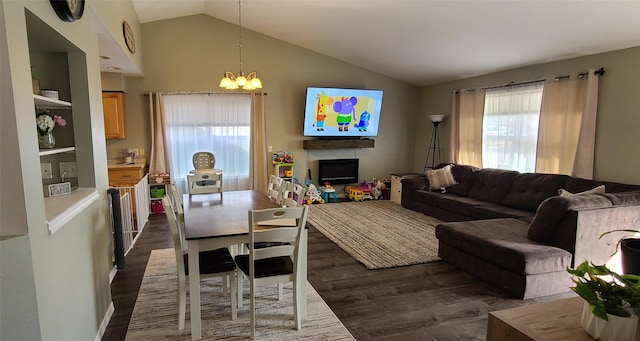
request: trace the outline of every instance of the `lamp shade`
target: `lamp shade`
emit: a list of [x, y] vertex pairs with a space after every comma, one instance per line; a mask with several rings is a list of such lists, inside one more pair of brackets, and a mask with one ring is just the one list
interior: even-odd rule
[[431, 122], [436, 123], [442, 122], [445, 116], [446, 115], [429, 115], [427, 116]]

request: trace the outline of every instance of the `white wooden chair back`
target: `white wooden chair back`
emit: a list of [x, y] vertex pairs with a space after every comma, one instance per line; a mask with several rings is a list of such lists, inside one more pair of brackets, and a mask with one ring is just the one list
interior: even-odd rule
[[292, 207], [301, 206], [303, 203], [306, 190], [302, 185], [293, 183], [289, 181], [286, 185], [286, 189], [283, 195], [282, 205], [288, 207]]

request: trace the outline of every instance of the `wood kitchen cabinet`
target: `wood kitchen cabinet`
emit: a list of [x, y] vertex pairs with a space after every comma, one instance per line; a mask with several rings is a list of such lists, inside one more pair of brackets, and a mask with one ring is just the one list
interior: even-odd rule
[[124, 92], [103, 92], [102, 95], [105, 132], [105, 139], [123, 138], [127, 137], [126, 136], [125, 121]]
[[[109, 185], [112, 187], [118, 188], [123, 195], [126, 192], [131, 195], [133, 213], [135, 216], [136, 210], [136, 201], [135, 186], [142, 181], [146, 174], [146, 167], [145, 163], [137, 163], [133, 164], [112, 164], [108, 166]], [[148, 191], [145, 191], [145, 197], [148, 196]]]

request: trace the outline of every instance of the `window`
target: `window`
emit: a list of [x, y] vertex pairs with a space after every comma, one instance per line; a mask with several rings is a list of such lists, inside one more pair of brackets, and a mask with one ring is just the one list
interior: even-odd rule
[[537, 82], [532, 84], [496, 89], [487, 89], [485, 97], [482, 130], [482, 163], [484, 167], [516, 170], [522, 172], [535, 172], [536, 162], [536, 154], [540, 113], [543, 90], [543, 82]]
[[185, 95], [168, 95], [164, 96], [166, 140], [171, 172], [182, 192], [185, 192], [186, 175], [193, 169], [192, 157], [194, 153], [201, 151], [213, 152], [216, 159], [215, 168], [223, 170], [223, 186], [225, 190], [238, 190], [249, 189], [250, 132], [251, 100], [249, 94], [187, 94]]

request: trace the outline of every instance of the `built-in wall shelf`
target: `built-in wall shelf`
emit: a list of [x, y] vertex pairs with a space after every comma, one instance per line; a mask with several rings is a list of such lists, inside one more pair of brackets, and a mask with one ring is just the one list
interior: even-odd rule
[[35, 107], [46, 109], [65, 108], [69, 108], [72, 106], [70, 102], [50, 98], [39, 95], [33, 94]]
[[80, 188], [73, 190], [70, 194], [51, 197], [47, 197], [44, 199], [46, 220], [50, 235], [54, 233], [61, 228], [68, 222], [83, 211], [87, 207], [98, 199], [99, 195], [96, 189], [92, 188]]
[[375, 144], [375, 140], [371, 139], [329, 139], [325, 140], [303, 140], [303, 149], [332, 149], [355, 148], [374, 148]]
[[63, 148], [44, 149], [40, 149], [39, 154], [39, 156], [51, 155], [69, 152], [73, 152], [75, 151], [75, 147], [67, 147]]

